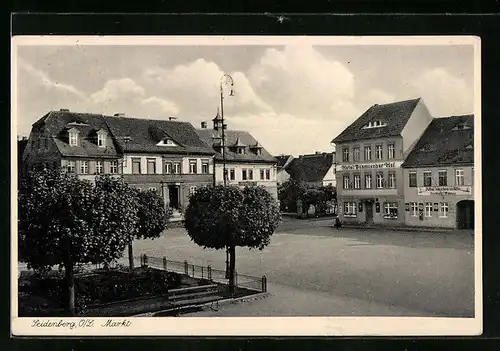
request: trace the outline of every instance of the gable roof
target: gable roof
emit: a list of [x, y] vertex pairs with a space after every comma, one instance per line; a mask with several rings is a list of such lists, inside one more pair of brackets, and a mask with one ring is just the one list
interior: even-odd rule
[[[232, 147], [238, 144], [241, 145], [256, 145], [257, 141], [250, 133], [245, 131], [225, 130], [226, 144], [225, 159], [228, 162], [266, 163], [275, 163], [278, 161], [263, 147], [260, 149], [261, 153], [257, 154], [250, 150], [249, 150], [244, 154], [238, 154], [234, 148]], [[221, 136], [219, 132], [211, 129], [197, 129], [196, 131], [200, 138], [208, 145], [214, 146], [214, 137], [219, 138], [217, 143], [215, 144], [220, 145]], [[222, 161], [222, 155], [217, 148], [215, 152], [215, 160]]]
[[[119, 148], [123, 152], [153, 153], [166, 154], [193, 154], [214, 155], [214, 151], [199, 138], [194, 128], [190, 123], [177, 121], [144, 119], [126, 117], [102, 116], [108, 126]], [[157, 145], [160, 141], [166, 138], [170, 138], [178, 145], [166, 147]]]
[[[34, 128], [44, 126], [46, 131], [53, 139], [60, 153], [64, 156], [87, 157], [97, 157], [106, 158], [110, 157], [117, 158], [117, 151], [114, 145], [110, 143], [105, 147], [98, 147], [93, 140], [95, 133], [99, 130], [106, 130], [109, 135], [109, 130], [101, 115], [88, 113], [79, 113], [67, 111], [51, 111], [33, 124]], [[67, 130], [76, 129], [79, 131], [79, 146], [70, 146], [66, 137]]]
[[310, 182], [318, 182], [323, 180], [334, 163], [334, 158], [333, 153], [321, 153], [317, 154], [303, 155], [293, 159], [287, 169], [287, 172], [290, 174], [291, 178], [297, 181]]
[[[333, 143], [347, 142], [357, 140], [378, 138], [394, 136], [399, 136], [421, 98], [408, 100], [379, 105], [377, 104], [372, 106], [335, 138], [331, 141]], [[362, 128], [372, 121], [380, 121], [386, 124], [384, 127]]]
[[[474, 164], [474, 115], [463, 115], [457, 116], [434, 118], [426, 129], [421, 137], [402, 165], [402, 167], [408, 168], [449, 165], [458, 164]], [[467, 129], [457, 129], [456, 126], [465, 125], [471, 127]]]

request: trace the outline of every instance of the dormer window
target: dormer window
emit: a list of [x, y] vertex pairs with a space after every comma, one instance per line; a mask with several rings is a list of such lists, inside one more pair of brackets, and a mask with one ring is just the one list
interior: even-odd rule
[[72, 128], [68, 130], [68, 135], [69, 145], [72, 146], [78, 146], [78, 140], [79, 132], [76, 128]]
[[255, 142], [257, 143], [251, 146], [251, 150], [257, 155], [261, 155], [262, 151], [262, 147], [259, 142]]
[[238, 154], [245, 154], [245, 148], [243, 147], [238, 147], [236, 151], [237, 151]]
[[179, 146], [173, 140], [169, 138], [165, 138], [156, 145], [159, 146], [168, 146], [172, 147]]
[[97, 143], [98, 147], [106, 147], [106, 140], [107, 134], [104, 130], [101, 130], [97, 131]]
[[457, 125], [452, 129], [454, 131], [467, 130], [472, 128], [466, 123], [461, 123]]
[[372, 128], [376, 128], [385, 127], [387, 124], [384, 122], [380, 120], [374, 120], [376, 121], [371, 121], [366, 124], [363, 128], [364, 129]]

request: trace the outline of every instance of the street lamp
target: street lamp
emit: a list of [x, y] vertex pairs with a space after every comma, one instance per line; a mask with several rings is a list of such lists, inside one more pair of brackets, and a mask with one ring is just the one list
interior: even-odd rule
[[[222, 135], [222, 152], [223, 174], [223, 186], [226, 186], [227, 182], [226, 165], [225, 159], [226, 155], [225, 146], [225, 130], [226, 126], [224, 122], [224, 87], [230, 86], [230, 92], [229, 96], [235, 96], [234, 91], [234, 85], [233, 78], [228, 74], [223, 74], [220, 80], [220, 95], [221, 113]], [[226, 245], [226, 279], [230, 278], [229, 277], [229, 251]]]

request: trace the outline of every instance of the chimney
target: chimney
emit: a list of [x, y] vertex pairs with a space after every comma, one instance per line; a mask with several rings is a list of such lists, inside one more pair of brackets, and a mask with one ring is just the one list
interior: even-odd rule
[[318, 155], [322, 153], [320, 151], [316, 151], [315, 154]]
[[203, 121], [202, 123], [201, 121], [201, 127], [202, 129], [206, 129], [207, 127], [207, 122]]
[[71, 110], [67, 109], [60, 109], [61, 112], [68, 112]]
[[169, 121], [177, 120], [177, 117], [170, 116], [169, 119]]
[[119, 112], [121, 113], [115, 113], [114, 116], [117, 117], [122, 117], [126, 116], [126, 114], [124, 113]]

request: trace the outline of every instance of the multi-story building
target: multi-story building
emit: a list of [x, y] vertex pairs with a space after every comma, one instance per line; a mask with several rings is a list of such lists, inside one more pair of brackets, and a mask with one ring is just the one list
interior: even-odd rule
[[380, 105], [373, 105], [333, 140], [339, 155], [336, 159], [336, 173], [338, 181], [337, 192], [339, 207], [339, 216], [343, 222], [398, 224], [404, 223], [405, 217], [403, 173], [401, 166], [406, 157], [432, 120], [432, 116], [423, 102], [420, 98]]
[[294, 159], [292, 155], [281, 155], [279, 156], [274, 156], [277, 160], [277, 184], [281, 184], [285, 182], [290, 178], [290, 174], [286, 171], [291, 163], [292, 160]]
[[48, 166], [62, 167], [64, 171], [75, 174], [81, 178], [92, 180], [96, 174], [109, 174], [123, 177], [128, 184], [143, 189], [155, 189], [162, 194], [166, 206], [176, 209], [181, 209], [186, 206], [190, 194], [200, 187], [213, 184], [213, 161], [214, 151], [199, 138], [194, 128], [190, 123], [167, 120], [154, 120], [125, 117], [121, 114], [110, 116], [71, 112], [67, 110], [51, 111], [34, 124], [24, 153], [25, 167]]
[[196, 130], [199, 136], [206, 144], [211, 145], [216, 153], [214, 159], [215, 166], [214, 179], [215, 184], [223, 184], [224, 180], [223, 175], [223, 159], [225, 159], [226, 176], [227, 184], [243, 186], [248, 185], [262, 185], [270, 192], [273, 197], [277, 199], [277, 161], [249, 132], [224, 129], [225, 141], [225, 149], [222, 148], [222, 119], [218, 111], [216, 116], [213, 120], [213, 129], [207, 128], [206, 122], [201, 122], [201, 129]]
[[317, 152], [315, 154], [301, 155], [298, 157], [293, 159], [287, 169], [287, 171], [292, 179], [303, 183], [308, 186], [332, 186], [336, 187], [335, 153]]
[[61, 168], [66, 172], [76, 174], [80, 178], [92, 180], [96, 173], [121, 174], [120, 158], [107, 125], [101, 115], [84, 113], [76, 113], [63, 109], [59, 111], [51, 111], [34, 123], [23, 156], [23, 164], [26, 172], [34, 168], [42, 167], [55, 168]]
[[406, 225], [419, 226], [469, 228], [474, 229], [474, 115], [465, 115], [434, 119], [419, 140], [402, 165], [404, 172], [405, 219]]
[[213, 185], [214, 168], [213, 161], [214, 151], [199, 138], [194, 127], [190, 123], [173, 120], [161, 120], [143, 119], [118, 116], [103, 116], [104, 120], [114, 138], [118, 152], [121, 157], [121, 166], [123, 178], [127, 183], [143, 189], [155, 189], [162, 194], [166, 205], [175, 209], [183, 209], [187, 205], [189, 196], [200, 187]]

